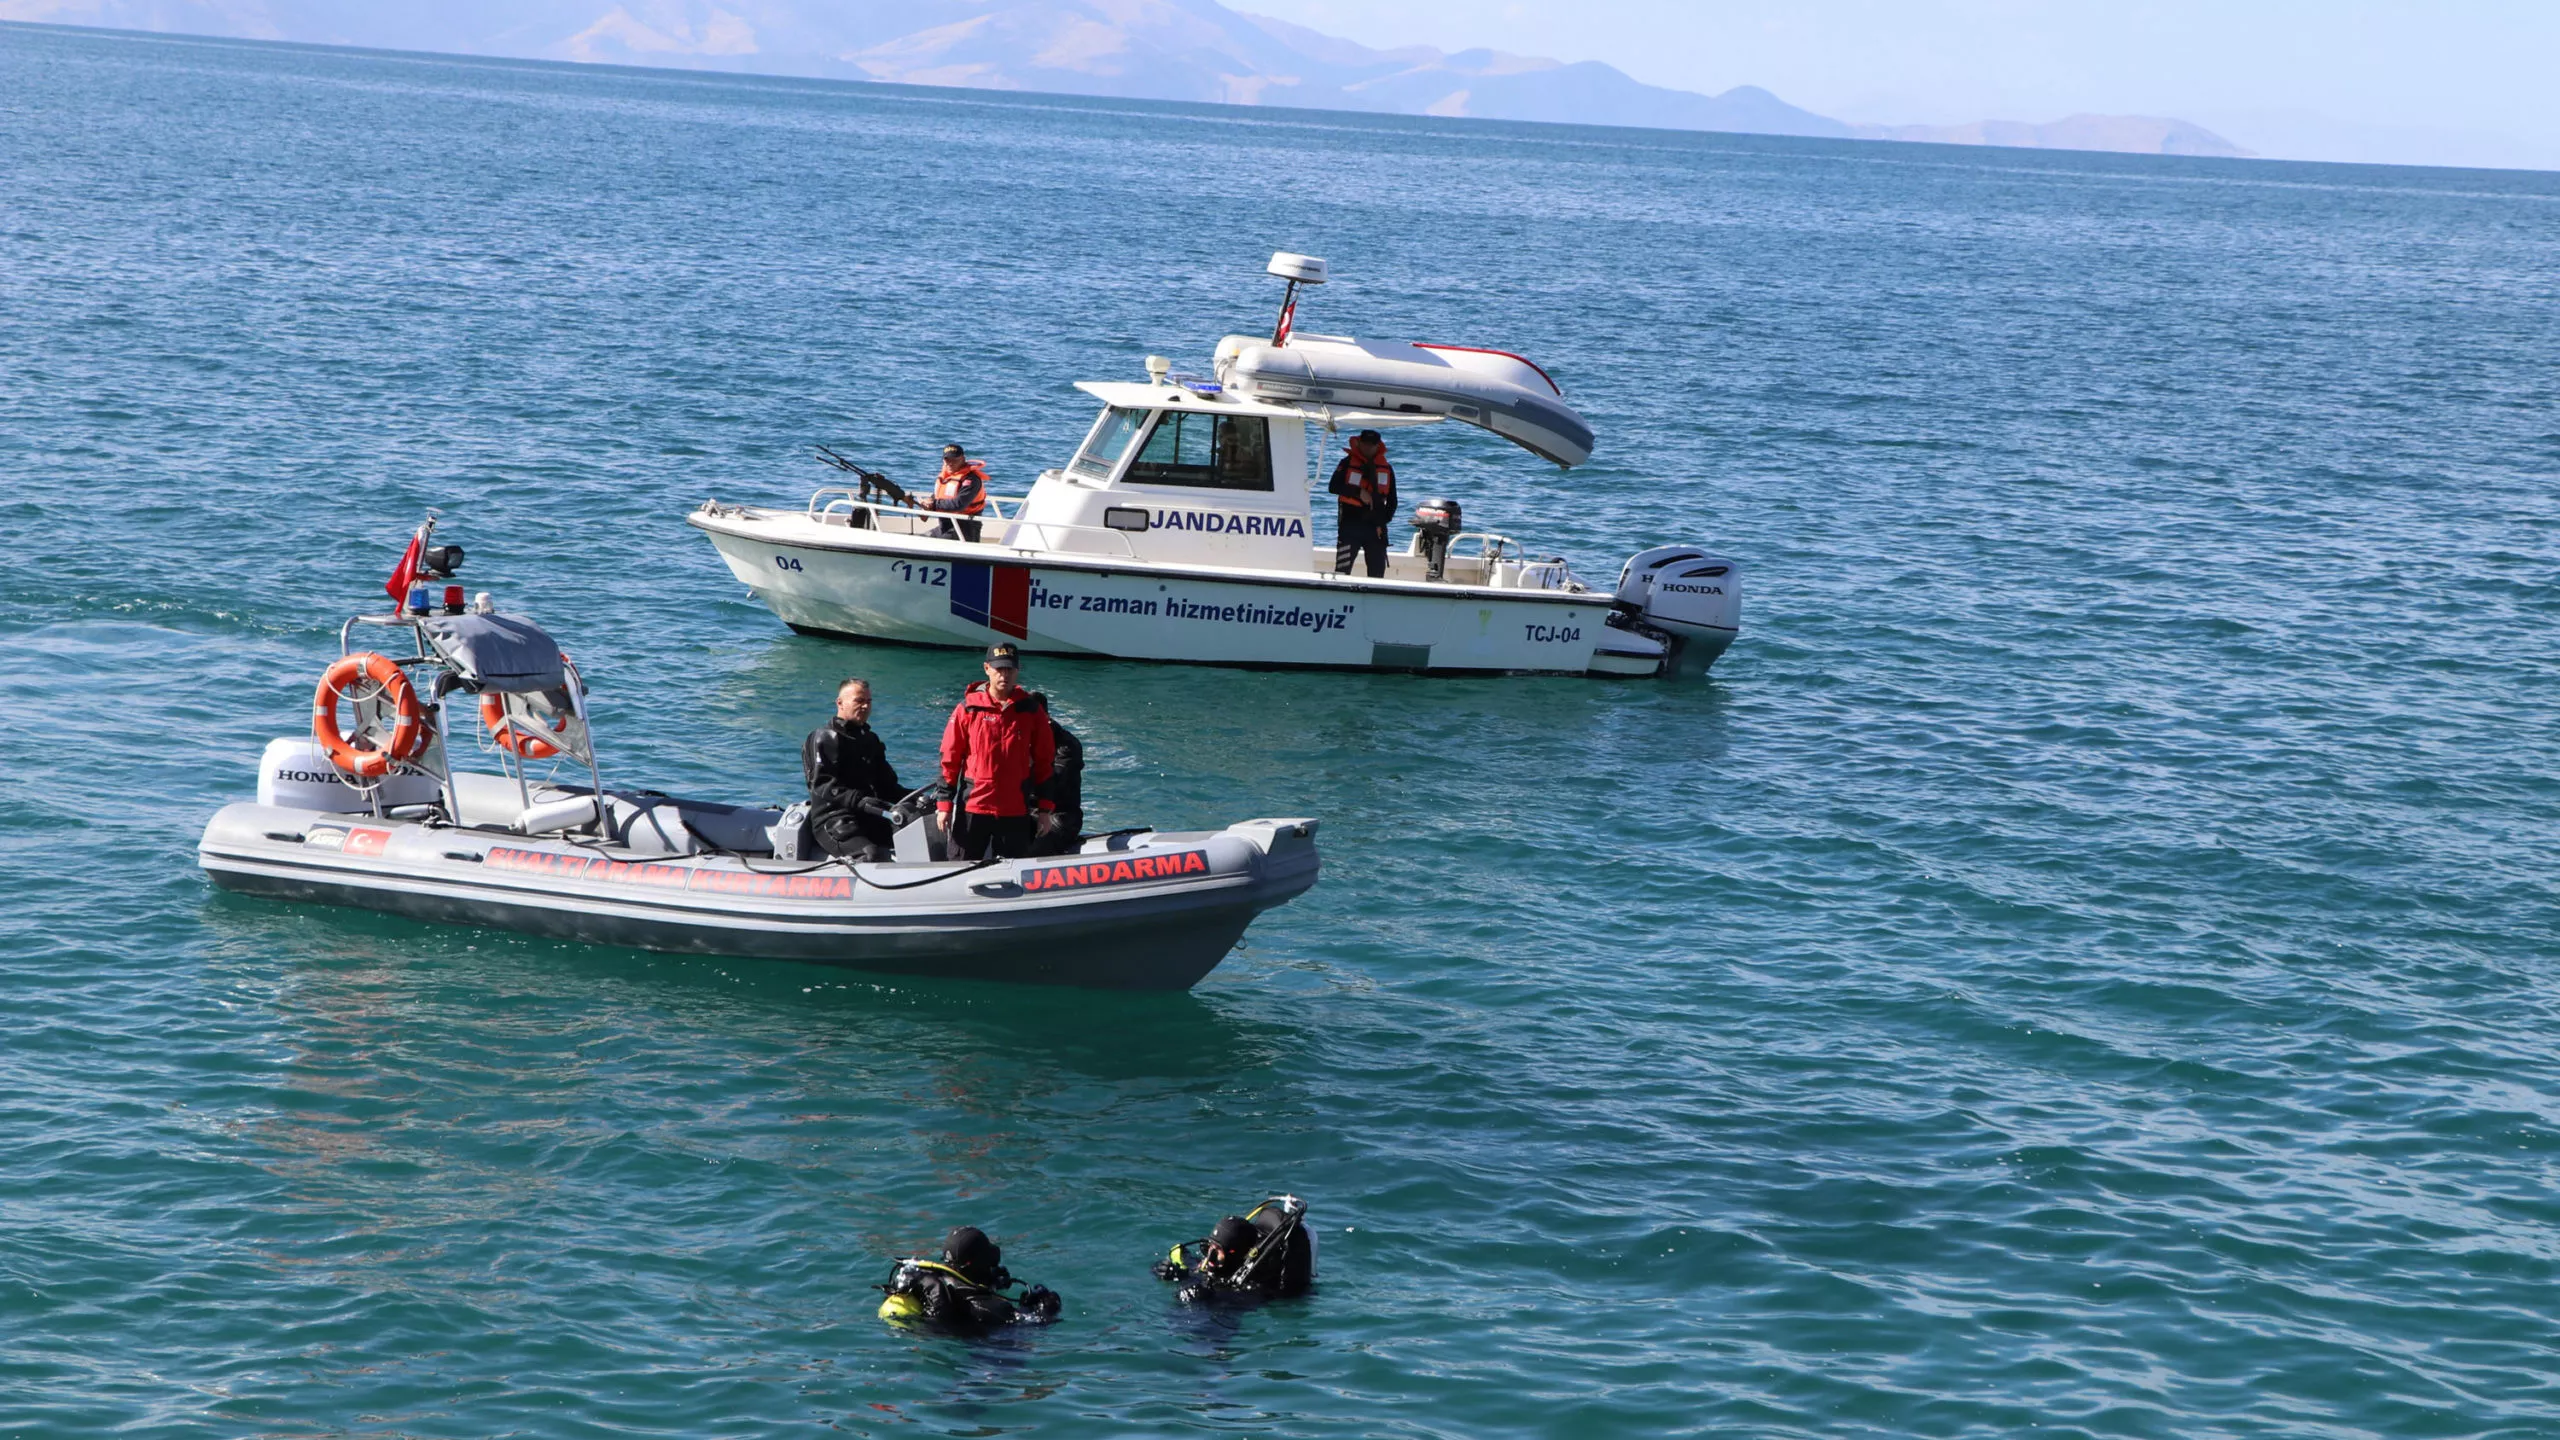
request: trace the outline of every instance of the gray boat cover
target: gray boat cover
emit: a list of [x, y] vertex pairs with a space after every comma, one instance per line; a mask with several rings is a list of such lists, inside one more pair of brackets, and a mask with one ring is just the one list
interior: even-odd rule
[[566, 679], [557, 643], [529, 619], [507, 613], [425, 617], [420, 625], [432, 645], [472, 689], [510, 693], [530, 693], [562, 687]]

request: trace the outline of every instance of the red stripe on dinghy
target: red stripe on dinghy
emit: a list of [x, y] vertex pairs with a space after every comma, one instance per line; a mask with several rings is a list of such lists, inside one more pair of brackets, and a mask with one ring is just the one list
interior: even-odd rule
[[1509, 358], [1527, 366], [1539, 375], [1561, 399], [1561, 390], [1543, 368], [1525, 357], [1512, 352], [1482, 347], [1451, 345], [1426, 342], [1412, 342], [1415, 349], [1487, 354]]
[[491, 869], [608, 883], [722, 894], [738, 894], [797, 899], [850, 899], [853, 881], [846, 876], [768, 874], [656, 862], [642, 862], [497, 846], [486, 852], [484, 863]]

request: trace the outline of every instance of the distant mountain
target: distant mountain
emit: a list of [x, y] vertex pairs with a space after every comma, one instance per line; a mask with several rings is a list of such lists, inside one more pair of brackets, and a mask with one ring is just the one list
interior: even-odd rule
[[[1850, 126], [1788, 105], [1764, 91], [1745, 86], [1714, 97], [1640, 84], [1607, 64], [1566, 63], [1478, 49], [1451, 54], [1425, 47], [1379, 51], [1273, 19], [1243, 14], [1211, 0], [925, 0], [893, 6], [836, 6], [835, 32], [820, 44], [775, 49], [796, 70], [900, 83], [1170, 100], [1486, 118], [1847, 137]], [[568, 38], [558, 53], [573, 58], [663, 64], [678, 56], [725, 60], [758, 52], [742, 39], [748, 23], [730, 11], [695, 4], [649, 6], [638, 16], [621, 4]]]
[[427, 51], [1114, 97], [1749, 133], [2229, 155], [2246, 153], [2204, 130], [2175, 120], [2080, 116], [2042, 126], [1992, 122], [1960, 127], [1851, 127], [1746, 85], [1713, 96], [1647, 85], [1604, 63], [1569, 63], [1484, 50], [1375, 49], [1203, 0], [297, 0], [0, 0], [0, 19]]
[[1952, 126], [1858, 126], [1854, 132], [1862, 138], [1953, 144], [2249, 158], [2251, 152], [2200, 126], [2171, 118], [2080, 114], [2042, 125], [2005, 121], [1984, 121]]

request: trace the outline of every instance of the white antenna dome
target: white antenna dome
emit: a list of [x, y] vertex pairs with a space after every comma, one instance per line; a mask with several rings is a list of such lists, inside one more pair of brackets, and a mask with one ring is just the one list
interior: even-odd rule
[[1321, 258], [1283, 251], [1274, 253], [1266, 268], [1268, 274], [1297, 284], [1320, 285], [1327, 282], [1327, 263]]

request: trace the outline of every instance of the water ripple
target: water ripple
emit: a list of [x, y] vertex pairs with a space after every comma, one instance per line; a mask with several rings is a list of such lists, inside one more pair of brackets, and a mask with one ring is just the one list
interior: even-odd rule
[[[2553, 1432], [2560, 1006], [2560, 745], [2548, 720], [2560, 545], [2549, 177], [2004, 152], [1248, 112], [397, 56], [0, 27], [0, 866], [13, 902], [0, 917], [0, 1431], [49, 1434], [1002, 1433], [2516, 1436]], [[622, 775], [763, 799], [794, 791], [796, 740], [847, 670], [872, 676], [890, 743], [920, 763], [965, 666], [789, 636], [676, 518], [703, 498], [790, 499], [822, 439], [908, 472], [955, 433], [1017, 485], [1083, 428], [1066, 383], [1263, 321], [1254, 268], [1274, 244], [1334, 256], [1326, 327], [1468, 338], [1538, 354], [1604, 436], [1592, 466], [1543, 480], [1480, 435], [1409, 441], [1411, 483], [1558, 546], [1595, 577], [1653, 537], [1706, 538], [1751, 567], [1750, 632], [1710, 681], [1674, 686], [1236, 674], [1059, 661], [1036, 676], [1090, 745], [1098, 817], [1116, 824], [1323, 815], [1329, 876], [1188, 997], [1054, 996], [622, 953], [213, 895], [192, 868], [201, 817], [236, 793], [421, 506], [445, 507], [483, 586], [528, 598], [577, 648]], [[984, 1345], [889, 1334], [865, 1301], [887, 1262], [970, 1218], [1069, 1301], [1065, 1324]], [[1145, 1261], [1266, 1184], [1312, 1196], [1325, 1247], [1318, 1295], [1235, 1318], [1171, 1307]]]

